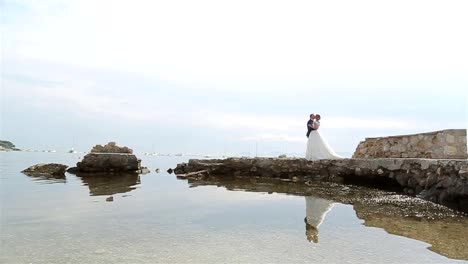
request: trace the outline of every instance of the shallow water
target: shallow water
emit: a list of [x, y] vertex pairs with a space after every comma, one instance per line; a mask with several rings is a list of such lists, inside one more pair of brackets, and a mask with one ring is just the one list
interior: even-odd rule
[[[266, 185], [263, 191], [259, 189], [247, 191], [250, 187], [239, 183], [233, 187], [228, 183], [198, 184], [189, 183], [165, 172], [169, 168], [174, 167], [177, 163], [187, 161], [188, 157], [159, 157], [138, 155], [143, 159], [142, 164], [150, 168], [152, 173], [135, 177], [122, 177], [114, 180], [82, 178], [67, 173], [66, 179], [48, 179], [25, 176], [20, 171], [35, 163], [56, 162], [73, 166], [83, 154], [0, 152], [0, 176], [1, 226], [0, 263], [217, 263], [222, 262], [263, 263], [467, 263], [465, 255], [459, 248], [467, 249], [468, 226], [465, 218], [447, 217], [433, 221], [423, 218], [418, 219], [374, 213], [377, 209], [367, 208], [365, 203], [358, 206], [348, 205], [332, 197], [326, 197], [332, 206], [315, 232], [319, 243], [309, 242], [310, 230], [306, 217], [314, 217], [306, 214], [307, 200], [310, 206], [318, 196], [288, 195], [279, 190], [285, 186]], [[114, 197], [112, 203], [105, 200], [110, 196]], [[160, 167], [160, 174], [154, 171]]]

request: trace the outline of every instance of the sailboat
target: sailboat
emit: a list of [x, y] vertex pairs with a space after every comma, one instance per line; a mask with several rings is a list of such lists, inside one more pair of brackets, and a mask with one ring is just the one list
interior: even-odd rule
[[73, 147], [67, 152], [70, 153], [77, 153], [77, 152], [75, 149], [74, 151], [75, 139], [73, 136], [73, 146], [72, 144]]

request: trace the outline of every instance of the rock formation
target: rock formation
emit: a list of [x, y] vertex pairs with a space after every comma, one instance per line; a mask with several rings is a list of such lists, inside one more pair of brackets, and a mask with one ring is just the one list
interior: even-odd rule
[[22, 173], [26, 174], [30, 176], [41, 176], [63, 178], [65, 177], [65, 170], [66, 170], [68, 166], [66, 165], [59, 164], [53, 163], [49, 163], [51, 164], [40, 164], [34, 165], [22, 171]]
[[115, 142], [110, 142], [106, 145], [102, 146], [103, 145], [98, 145], [94, 146], [91, 150], [91, 153], [120, 153], [133, 154], [133, 150], [128, 148], [129, 147], [121, 147], [117, 146]]
[[11, 150], [15, 151], [19, 151], [21, 149], [16, 148], [14, 144], [12, 142], [8, 141], [0, 140], [0, 151], [11, 151]]
[[132, 150], [126, 147], [118, 147], [113, 141], [104, 146], [96, 145], [89, 154], [85, 155], [82, 161], [77, 163], [77, 169], [73, 169], [68, 172], [94, 173], [103, 172], [130, 172], [139, 173], [142, 171], [141, 160], [134, 155]]

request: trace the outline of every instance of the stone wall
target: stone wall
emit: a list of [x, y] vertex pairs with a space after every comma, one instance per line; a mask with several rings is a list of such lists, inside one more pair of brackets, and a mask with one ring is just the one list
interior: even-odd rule
[[452, 129], [418, 134], [371, 138], [367, 138], [359, 144], [352, 158], [421, 158], [444, 159], [467, 159], [467, 133], [466, 129]]

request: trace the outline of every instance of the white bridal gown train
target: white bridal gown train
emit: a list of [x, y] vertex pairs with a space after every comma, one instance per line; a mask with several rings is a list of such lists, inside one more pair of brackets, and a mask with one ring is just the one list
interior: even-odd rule
[[308, 224], [318, 229], [319, 227], [323, 222], [325, 217], [332, 208], [335, 202], [328, 200], [312, 196], [307, 196], [305, 197], [306, 203], [306, 219]]
[[341, 159], [344, 158], [340, 156], [334, 152], [334, 151], [320, 134], [319, 130], [315, 130], [310, 133], [307, 144], [306, 157], [304, 157], [308, 160], [332, 159]]
[[318, 243], [319, 227], [328, 213], [332, 208], [335, 202], [328, 200], [311, 196], [306, 196], [306, 219], [305, 217], [306, 225], [306, 236], [308, 241], [311, 242]]

